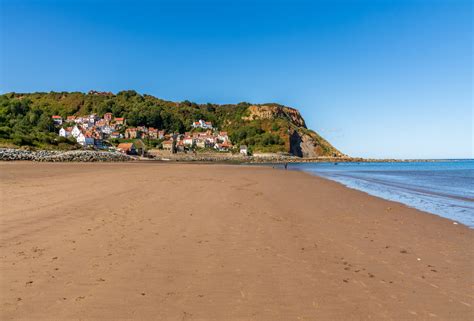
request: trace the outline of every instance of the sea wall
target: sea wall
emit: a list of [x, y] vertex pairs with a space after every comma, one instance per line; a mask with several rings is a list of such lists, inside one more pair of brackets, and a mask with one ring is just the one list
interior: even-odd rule
[[37, 151], [17, 149], [7, 148], [0, 148], [0, 161], [22, 161], [53, 162], [120, 162], [133, 160], [135, 158], [116, 152], [92, 151], [83, 150], [65, 151], [55, 151], [41, 150]]
[[154, 149], [147, 152], [152, 159], [166, 161], [199, 162], [223, 162], [246, 163], [278, 163], [323, 162], [337, 162], [360, 161], [360, 159], [329, 157], [325, 157], [303, 158], [290, 155], [275, 153], [256, 153], [252, 156], [246, 156], [239, 154], [210, 152], [198, 153], [171, 153], [168, 151]]

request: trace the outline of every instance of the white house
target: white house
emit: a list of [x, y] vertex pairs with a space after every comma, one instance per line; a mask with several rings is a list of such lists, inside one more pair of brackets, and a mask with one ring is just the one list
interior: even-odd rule
[[101, 131], [105, 134], [109, 135], [113, 133], [111, 132], [114, 132], [114, 129], [112, 127], [108, 126], [103, 126], [101, 129]]
[[86, 136], [81, 132], [79, 136], [76, 139], [77, 143], [85, 147], [89, 146], [93, 146], [94, 144], [94, 138], [90, 137], [91, 136]]
[[183, 141], [184, 143], [184, 145], [189, 146], [193, 146], [194, 142], [194, 141], [193, 137], [189, 136], [186, 136]]
[[77, 139], [77, 138], [81, 133], [81, 131], [77, 125], [75, 125], [72, 130], [71, 133], [72, 136]]
[[227, 132], [219, 132], [218, 137], [217, 135], [217, 139], [221, 142], [228, 142], [229, 140], [229, 138]]
[[248, 154], [248, 147], [245, 145], [241, 145], [240, 148], [240, 154], [247, 156]]
[[201, 138], [197, 138], [196, 140], [195, 138], [195, 143], [198, 148], [204, 148], [206, 147], [206, 143], [205, 139]]
[[76, 124], [81, 124], [85, 122], [84, 118], [82, 117], [76, 117], [74, 121]]
[[71, 136], [71, 131], [66, 130], [65, 128], [61, 128], [59, 131], [59, 136], [63, 137], [67, 137]]
[[213, 122], [207, 122], [201, 119], [199, 121], [195, 122], [192, 123], [192, 127], [195, 128], [211, 129], [213, 128], [212, 123]]
[[209, 136], [207, 135], [202, 137], [205, 141], [205, 145], [206, 147], [210, 147], [210, 148], [214, 147], [214, 146], [216, 142], [216, 138], [213, 136]]
[[96, 121], [97, 120], [99, 119], [97, 115], [96, 114], [92, 114], [87, 118], [89, 118], [88, 121], [90, 124], [94, 125]]

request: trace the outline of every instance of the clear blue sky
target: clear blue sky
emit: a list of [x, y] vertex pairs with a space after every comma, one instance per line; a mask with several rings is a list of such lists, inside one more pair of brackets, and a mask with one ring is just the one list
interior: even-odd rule
[[301, 111], [309, 126], [319, 132], [342, 151], [352, 156], [414, 158], [440, 158], [473, 157], [473, 8], [470, 0], [447, 0], [297, 1], [50, 1], [1, 0], [0, 92], [65, 91], [87, 91], [91, 89], [113, 91], [132, 89], [170, 100], [189, 100], [201, 103], [276, 102], [295, 107]]

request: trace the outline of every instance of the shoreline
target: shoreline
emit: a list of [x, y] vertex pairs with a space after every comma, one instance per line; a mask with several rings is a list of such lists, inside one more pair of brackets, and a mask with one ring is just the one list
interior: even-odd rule
[[359, 192], [371, 197], [372, 197], [386, 201], [395, 203], [410, 209], [414, 210], [446, 220], [450, 222], [455, 225], [460, 225], [470, 229], [474, 230], [474, 227], [470, 227], [470, 226], [459, 221], [444, 217], [438, 214], [429, 212], [429, 211], [417, 208], [404, 203], [399, 201], [393, 200], [376, 195], [370, 193], [364, 190], [349, 186], [343, 183], [336, 180], [333, 180], [327, 177], [316, 175], [318, 174], [312, 174], [308, 172], [301, 170], [292, 170], [296, 171], [312, 176], [310, 177], [315, 177], [331, 182], [335, 183], [345, 188]]
[[[6, 148], [0, 147], [0, 162], [7, 161], [30, 161], [53, 162], [93, 162], [97, 161], [104, 162], [129, 161], [145, 161], [191, 163], [214, 163], [247, 164], [262, 164], [266, 165], [290, 163], [374, 163], [378, 162], [383, 163], [401, 163], [424, 162], [436, 162], [451, 161], [454, 159], [369, 159], [358, 157], [330, 157], [302, 158], [294, 156], [281, 155], [257, 156], [244, 156], [236, 154], [224, 153], [199, 153], [195, 154], [187, 153], [165, 154], [161, 153], [156, 155], [152, 154], [148, 157], [141, 157], [137, 155], [131, 156], [117, 152], [93, 150], [82, 149], [74, 150], [44, 150], [13, 148]], [[87, 157], [69, 157], [73, 154], [82, 155], [87, 155]], [[458, 159], [461, 160], [472, 160], [470, 159]]]
[[340, 183], [299, 171], [287, 171], [252, 165], [161, 163], [155, 162], [83, 163], [0, 162], [0, 182], [2, 205], [0, 228], [1, 270], [0, 317], [5, 320], [24, 318], [46, 318], [52, 314], [58, 319], [166, 319], [233, 320], [342, 319], [346, 320], [391, 319], [417, 320], [431, 318], [465, 320], [472, 316], [474, 302], [470, 285], [472, 281], [474, 231], [461, 224], [453, 226], [452, 221], [346, 187]]

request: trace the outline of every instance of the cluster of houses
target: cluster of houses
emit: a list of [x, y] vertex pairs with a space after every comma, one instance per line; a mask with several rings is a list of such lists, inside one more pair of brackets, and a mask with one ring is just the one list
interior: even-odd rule
[[212, 122], [208, 122], [203, 120], [198, 120], [200, 121], [193, 122], [192, 125], [193, 128], [211, 129], [212, 131], [213, 127]]
[[65, 119], [57, 115], [52, 116], [52, 119], [55, 125], [62, 126], [59, 131], [59, 136], [66, 137], [74, 137], [78, 143], [85, 147], [94, 147], [101, 148], [103, 145], [103, 140], [111, 138], [123, 138], [123, 135], [119, 132], [122, 127], [125, 126], [125, 119], [123, 118], [113, 117], [112, 113], [107, 113], [101, 118], [94, 114], [82, 117], [74, 116], [69, 116]]
[[162, 147], [164, 150], [168, 150], [172, 152], [184, 152], [198, 148], [207, 148], [214, 149], [218, 151], [229, 151], [233, 146], [226, 132], [220, 131], [214, 131], [210, 129], [204, 132], [187, 132], [183, 134], [178, 134], [170, 135], [169, 138], [162, 142]]
[[127, 139], [163, 139], [165, 136], [165, 131], [163, 130], [159, 130], [152, 127], [139, 126], [137, 127], [130, 127], [125, 130], [124, 137]]
[[[161, 130], [151, 127], [140, 126], [134, 127], [127, 127], [125, 118], [121, 118], [113, 117], [112, 113], [107, 113], [101, 118], [94, 114], [82, 117], [76, 116], [69, 116], [64, 120], [61, 116], [55, 115], [51, 117], [56, 126], [60, 126], [59, 135], [63, 137], [73, 137], [80, 144], [85, 147], [101, 148], [105, 147], [104, 140], [117, 138], [132, 139], [162, 140], [161, 147], [173, 153], [190, 151], [199, 148], [206, 148], [224, 152], [231, 150], [233, 146], [228, 136], [227, 132], [216, 130], [211, 122], [200, 120], [192, 123], [192, 129], [200, 128], [200, 131], [186, 132], [184, 134], [172, 133], [167, 134], [165, 130]], [[139, 152], [135, 143], [121, 143], [116, 147], [124, 153], [134, 154]]]

